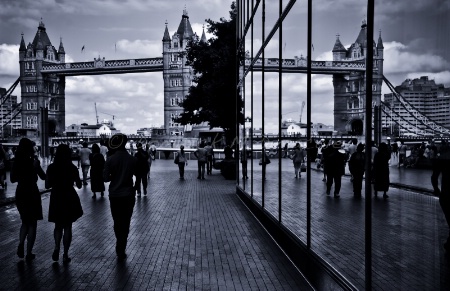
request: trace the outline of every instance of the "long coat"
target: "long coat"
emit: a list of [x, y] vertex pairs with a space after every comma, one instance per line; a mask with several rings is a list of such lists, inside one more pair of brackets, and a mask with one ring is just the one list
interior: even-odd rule
[[389, 185], [390, 181], [389, 176], [389, 162], [390, 158], [388, 153], [378, 152], [377, 152], [374, 157], [373, 169], [374, 171], [374, 190], [377, 191], [388, 191], [389, 189]]
[[101, 192], [105, 191], [105, 185], [103, 179], [103, 172], [105, 161], [104, 156], [100, 153], [94, 153], [90, 155], [90, 164], [91, 166], [90, 171], [91, 187], [91, 191], [94, 192]]
[[48, 220], [51, 222], [65, 224], [74, 222], [83, 215], [82, 207], [77, 193], [73, 186], [76, 184], [78, 188], [81, 188], [81, 181], [77, 167], [71, 163], [65, 165], [62, 169], [60, 165], [54, 163], [49, 165], [47, 171], [47, 177], [45, 185], [46, 188], [52, 188], [50, 198]]

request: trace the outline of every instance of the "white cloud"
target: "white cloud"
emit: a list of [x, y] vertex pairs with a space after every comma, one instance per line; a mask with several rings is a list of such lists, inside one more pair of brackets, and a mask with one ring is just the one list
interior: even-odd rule
[[449, 64], [440, 56], [434, 55], [427, 53], [419, 54], [408, 51], [408, 47], [401, 43], [393, 41], [395, 42], [386, 42], [384, 45], [384, 71], [386, 74], [393, 73], [402, 73], [407, 74], [411, 72], [424, 71], [441, 71], [449, 68]]
[[19, 45], [1, 44], [0, 47], [0, 75], [6, 75], [19, 77], [20, 72], [19, 61]]

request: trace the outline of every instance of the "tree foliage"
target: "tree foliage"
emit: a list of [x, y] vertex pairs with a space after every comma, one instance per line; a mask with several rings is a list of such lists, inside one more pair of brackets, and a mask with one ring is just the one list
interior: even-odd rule
[[232, 140], [236, 135], [236, 123], [243, 124], [243, 114], [242, 112], [243, 102], [237, 93], [236, 82], [237, 67], [236, 24], [236, 6], [234, 2], [231, 4], [230, 19], [228, 20], [222, 18], [217, 22], [207, 19], [207, 31], [214, 35], [207, 42], [203, 42], [199, 39], [195, 39], [188, 44], [186, 53], [187, 55], [187, 64], [193, 68], [194, 76], [192, 85], [182, 104], [184, 111], [176, 121], [182, 124], [199, 124], [205, 121], [209, 123], [210, 128], [215, 127], [220, 127], [224, 129], [228, 141]]

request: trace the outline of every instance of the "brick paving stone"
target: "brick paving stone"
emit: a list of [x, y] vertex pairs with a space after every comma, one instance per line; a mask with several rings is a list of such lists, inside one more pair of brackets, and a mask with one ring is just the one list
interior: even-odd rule
[[19, 214], [14, 206], [0, 207], [0, 247], [4, 250], [0, 254], [0, 290], [22, 289], [27, 290], [112, 290], [307, 290], [311, 288], [236, 196], [234, 181], [224, 180], [217, 170], [205, 180], [196, 180], [196, 165], [186, 167], [186, 181], [177, 180], [177, 169], [171, 161], [160, 160], [152, 165], [152, 174], [148, 188], [148, 195], [137, 198], [132, 220], [127, 250], [128, 257], [125, 262], [118, 262], [115, 255], [115, 243], [108, 197], [92, 200], [89, 186], [78, 190], [85, 214], [73, 226], [73, 238], [70, 254], [73, 261], [66, 265], [50, 260], [53, 249], [53, 224], [47, 221], [49, 194], [42, 195], [44, 220], [38, 222], [37, 240], [34, 248], [37, 258], [31, 264], [17, 258], [16, 253], [20, 223]]

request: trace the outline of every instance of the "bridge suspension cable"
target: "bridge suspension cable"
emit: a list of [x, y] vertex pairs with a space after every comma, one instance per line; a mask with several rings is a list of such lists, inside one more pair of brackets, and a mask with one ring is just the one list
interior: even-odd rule
[[[419, 122], [419, 127], [414, 130], [418, 132], [416, 133], [422, 135], [433, 134], [443, 134], [450, 135], [450, 129], [446, 128], [431, 120], [426, 116], [421, 113], [400, 94], [385, 76], [383, 76], [383, 80], [393, 94], [393, 95], [399, 103], [404, 110], [412, 117]], [[388, 108], [390, 109], [386, 111], [393, 110], [384, 104], [383, 104], [385, 108], [382, 110], [384, 111]], [[403, 117], [402, 116], [402, 120], [406, 121]], [[401, 116], [397, 112], [396, 115]], [[407, 123], [412, 124], [408, 120]]]
[[[392, 120], [397, 120], [396, 124], [402, 129], [410, 133], [412, 133], [423, 136], [427, 135], [426, 131], [420, 129], [408, 120], [406, 119], [393, 109], [387, 104], [385, 102], [381, 102], [381, 107], [384, 114]], [[404, 126], [404, 124], [408, 124], [410, 126]], [[402, 121], [404, 122], [400, 122], [400, 118]]]
[[4, 104], [8, 98], [12, 93], [15, 89], [19, 83], [20, 81], [20, 76], [13, 84], [6, 92], [6, 93], [1, 96], [1, 101], [0, 106]]

